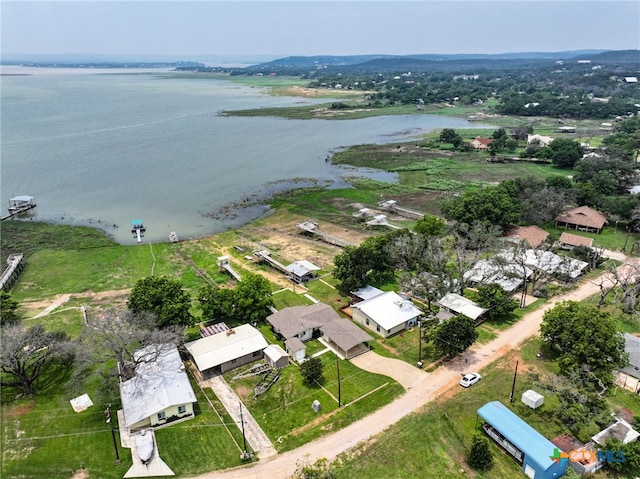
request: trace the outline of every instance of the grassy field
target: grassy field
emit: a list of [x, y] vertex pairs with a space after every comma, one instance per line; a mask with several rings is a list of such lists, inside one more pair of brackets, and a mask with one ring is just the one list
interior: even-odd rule
[[[68, 479], [78, 470], [86, 469], [92, 478], [121, 478], [131, 465], [131, 451], [120, 446], [119, 437], [116, 433], [121, 464], [115, 465], [115, 453], [110, 428], [105, 422], [104, 411], [108, 404], [98, 399], [96, 379], [91, 381], [81, 393], [88, 392], [95, 405], [80, 413], [75, 413], [69, 404], [69, 400], [79, 394], [71, 393], [66, 386], [67, 370], [59, 368], [48, 371], [43, 380], [39, 382], [40, 392], [34, 399], [15, 399], [8, 395], [11, 390], [2, 388], [2, 459], [0, 463], [0, 476], [4, 478], [29, 478]], [[239, 455], [242, 435], [210, 390], [206, 397], [192, 380], [197, 399], [197, 416], [193, 419], [156, 432], [158, 449], [165, 462], [180, 476], [240, 465]], [[112, 406], [112, 413], [120, 406], [115, 402]]]
[[[325, 381], [319, 386], [309, 387], [303, 384], [299, 369], [293, 364], [282, 370], [282, 374], [278, 381], [266, 392], [254, 399], [254, 389], [259, 379], [254, 377], [234, 381], [231, 379], [238, 371], [228, 373], [224, 376], [279, 451], [291, 450], [320, 436], [345, 427], [390, 402], [403, 392], [403, 388], [388, 377], [369, 373], [359, 369], [346, 360], [339, 360], [339, 366], [336, 365], [336, 356], [332, 353], [326, 353], [319, 356], [323, 364]], [[322, 409], [320, 413], [315, 413], [310, 404], [315, 400], [319, 400]], [[343, 407], [338, 407], [338, 366], [340, 370], [340, 397]], [[311, 348], [306, 354], [312, 354], [316, 348]]]
[[[485, 473], [477, 473], [469, 469], [464, 462], [465, 452], [474, 433], [483, 421], [476, 414], [477, 409], [489, 401], [498, 400], [508, 405], [515, 363], [519, 360], [519, 366], [512, 410], [547, 438], [554, 438], [567, 430], [555, 419], [554, 410], [560, 407], [556, 397], [545, 391], [545, 403], [538, 409], [532, 410], [520, 402], [521, 393], [530, 388], [539, 389], [540, 381], [547, 383], [554, 380], [554, 363], [535, 358], [540, 346], [535, 338], [525, 344], [519, 353], [513, 352], [481, 371], [483, 378], [481, 382], [454, 395], [446, 393], [440, 398], [426, 406], [418, 413], [411, 414], [371, 441], [342, 459], [342, 466], [338, 468], [338, 477], [353, 479], [377, 477], [426, 479], [435, 478], [472, 477], [487, 479], [497, 479], [525, 477], [517, 463], [491, 445], [494, 467]], [[640, 415], [640, 404], [633, 393], [616, 389], [608, 399], [610, 410], [615, 413], [622, 407], [626, 407]], [[601, 472], [598, 477], [614, 477]]]

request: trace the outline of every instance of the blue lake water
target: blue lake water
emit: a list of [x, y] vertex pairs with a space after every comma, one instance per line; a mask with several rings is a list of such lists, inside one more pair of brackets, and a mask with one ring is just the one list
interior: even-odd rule
[[[166, 241], [170, 231], [176, 231], [183, 238], [203, 236], [228, 229], [250, 219], [246, 215], [227, 217], [211, 215], [226, 204], [264, 193], [267, 186], [302, 178], [344, 187], [344, 176], [366, 173], [331, 165], [325, 161], [331, 152], [350, 145], [408, 140], [437, 128], [470, 128], [479, 126], [462, 120], [430, 115], [387, 116], [357, 120], [290, 120], [268, 117], [244, 118], [219, 116], [221, 110], [298, 105], [328, 102], [294, 97], [271, 97], [264, 90], [218, 80], [167, 78], [148, 73], [133, 74], [31, 69], [32, 76], [1, 76], [1, 206], [5, 210], [9, 198], [18, 195], [33, 195], [38, 203], [34, 219], [100, 227], [122, 244], [135, 243], [128, 226], [131, 220], [142, 219], [147, 229], [145, 241]], [[372, 173], [381, 179], [394, 180], [392, 173]], [[263, 210], [253, 209], [248, 214], [258, 215]]]

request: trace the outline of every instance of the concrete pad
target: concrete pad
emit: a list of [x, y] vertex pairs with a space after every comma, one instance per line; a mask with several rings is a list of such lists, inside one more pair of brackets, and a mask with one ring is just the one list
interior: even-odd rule
[[124, 478], [145, 477], [170, 476], [175, 476], [175, 473], [168, 467], [164, 461], [160, 458], [154, 433], [152, 429], [148, 429], [147, 434], [152, 434], [154, 445], [154, 451], [152, 457], [147, 465], [143, 464], [137, 454], [135, 435], [132, 434], [129, 439], [129, 443], [131, 447], [132, 459], [133, 464], [129, 470], [125, 473]]

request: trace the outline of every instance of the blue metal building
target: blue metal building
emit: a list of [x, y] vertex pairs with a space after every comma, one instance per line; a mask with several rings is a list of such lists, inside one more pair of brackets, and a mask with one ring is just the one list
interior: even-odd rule
[[499, 401], [493, 401], [482, 406], [477, 412], [480, 417], [486, 421], [483, 427], [484, 431], [502, 448], [520, 464], [524, 473], [532, 479], [549, 479], [558, 478], [565, 475], [568, 459], [551, 459], [556, 455], [557, 447]]

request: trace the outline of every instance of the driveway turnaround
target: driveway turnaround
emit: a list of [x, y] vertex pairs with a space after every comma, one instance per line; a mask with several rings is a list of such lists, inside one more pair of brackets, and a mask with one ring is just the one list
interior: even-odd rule
[[[580, 301], [600, 292], [599, 281], [607, 279], [607, 273], [600, 277], [582, 284], [572, 291], [550, 300], [540, 308], [528, 314], [489, 343], [475, 345], [465, 356], [446, 363], [430, 374], [419, 371], [424, 375], [407, 389], [405, 393], [391, 403], [357, 422], [332, 434], [326, 435], [289, 452], [264, 458], [260, 454], [260, 461], [249, 465], [233, 469], [202, 474], [197, 479], [284, 479], [290, 477], [300, 464], [311, 464], [322, 457], [332, 461], [341, 453], [380, 433], [406, 416], [432, 401], [446, 391], [454, 387], [461, 389], [458, 385], [461, 374], [473, 370], [478, 371], [510, 351], [518, 348], [520, 344], [530, 337], [538, 334], [544, 313], [560, 302], [568, 300]], [[387, 375], [393, 378], [392, 371], [388, 371]]]
[[427, 373], [415, 366], [410, 365], [404, 361], [379, 355], [372, 350], [351, 359], [351, 362], [358, 367], [369, 372], [384, 375], [393, 379], [402, 385], [406, 390], [426, 377]]

